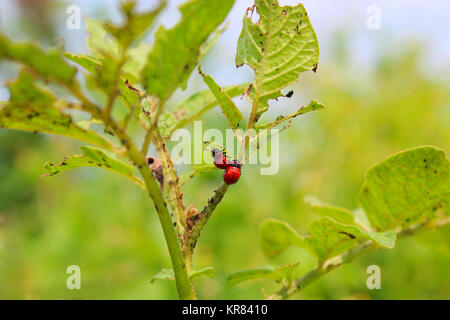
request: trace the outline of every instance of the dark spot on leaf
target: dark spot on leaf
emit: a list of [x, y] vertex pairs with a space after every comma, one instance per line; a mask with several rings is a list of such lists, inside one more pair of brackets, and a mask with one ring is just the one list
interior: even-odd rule
[[343, 234], [347, 236], [352, 239], [353, 239], [357, 238], [352, 234], [342, 231], [340, 232], [339, 233], [339, 234]]
[[317, 72], [318, 64], [316, 64], [313, 68], [312, 70], [313, 72]]
[[287, 11], [285, 10], [284, 11], [283, 9], [282, 14], [284, 17], [287, 13]]
[[289, 91], [285, 96], [285, 97], [290, 98], [293, 96], [294, 92], [293, 90]]

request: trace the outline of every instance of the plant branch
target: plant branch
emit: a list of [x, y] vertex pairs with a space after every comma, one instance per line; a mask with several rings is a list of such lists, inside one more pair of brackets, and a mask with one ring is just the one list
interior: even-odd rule
[[177, 228], [179, 235], [183, 235], [186, 224], [184, 217], [185, 208], [182, 197], [182, 193], [179, 187], [179, 178], [167, 148], [160, 135], [157, 128], [153, 136], [153, 142], [158, 153], [161, 162], [165, 171], [165, 180], [167, 184], [170, 196], [170, 200], [171, 204], [174, 209], [177, 221]]
[[207, 204], [200, 213], [187, 217], [191, 221], [187, 221], [188, 226], [191, 223], [192, 227], [187, 229], [190, 233], [186, 245], [185, 250], [187, 249], [191, 254], [201, 233], [207, 222], [219, 203], [223, 198], [225, 194], [228, 189], [228, 184], [227, 186], [224, 182], [215, 192], [212, 198], [209, 199]]
[[156, 111], [155, 115], [152, 121], [152, 118], [148, 112], [144, 111], [145, 115], [149, 118], [150, 126], [146, 133], [143, 144], [142, 149], [143, 152], [147, 153], [155, 131], [156, 131], [157, 125], [161, 114], [164, 107], [164, 102], [160, 101], [159, 101], [156, 106]]
[[127, 153], [130, 159], [139, 170], [144, 180], [148, 194], [153, 200], [163, 231], [168, 248], [176, 280], [177, 291], [180, 299], [195, 299], [195, 293], [187, 271], [186, 266], [178, 239], [171, 217], [159, 186], [146, 162], [145, 155], [139, 150], [123, 128], [116, 123], [109, 114], [103, 113], [101, 109], [87, 99], [80, 90], [72, 90], [73, 95], [81, 101], [86, 111], [90, 112], [95, 116], [103, 120], [105, 124], [110, 127], [120, 140], [127, 150]]
[[[284, 287], [275, 293], [267, 297], [268, 300], [277, 300], [286, 299], [329, 272], [344, 264], [352, 261], [360, 256], [380, 248], [380, 246], [370, 240], [341, 254], [327, 260], [316, 268], [297, 279], [289, 287]], [[405, 229], [402, 229], [397, 232], [397, 238], [399, 239], [404, 237], [413, 235], [421, 231], [439, 227], [450, 224], [450, 216], [440, 218], [412, 226]]]

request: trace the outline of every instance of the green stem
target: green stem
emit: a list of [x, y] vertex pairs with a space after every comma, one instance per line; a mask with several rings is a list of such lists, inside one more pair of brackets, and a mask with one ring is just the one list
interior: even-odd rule
[[189, 252], [189, 256], [191, 256], [194, 248], [199, 237], [207, 222], [219, 203], [223, 198], [225, 194], [228, 189], [228, 184], [227, 186], [224, 182], [215, 192], [213, 197], [208, 200], [208, 203], [199, 214], [190, 218], [193, 219], [193, 223], [195, 226], [192, 231], [192, 233], [189, 238], [189, 241], [187, 241], [185, 251], [188, 250]]
[[87, 99], [80, 90], [72, 90], [72, 93], [83, 103], [85, 110], [91, 113], [95, 116], [103, 120], [105, 124], [112, 129], [120, 140], [122, 144], [126, 147], [129, 158], [139, 170], [143, 178], [149, 195], [153, 200], [168, 248], [176, 280], [176, 285], [178, 293], [180, 299], [185, 300], [189, 300], [196, 299], [194, 289], [189, 277], [184, 259], [175, 229], [173, 225], [171, 217], [159, 186], [152, 174], [151, 170], [147, 165], [145, 157], [140, 151], [122, 128], [108, 114], [104, 114], [101, 109]]
[[[381, 247], [372, 241], [368, 241], [347, 251], [340, 255], [334, 257], [327, 260], [316, 268], [297, 279], [289, 287], [284, 287], [275, 293], [267, 297], [268, 300], [279, 300], [286, 299], [329, 272], [344, 264], [352, 261], [360, 256], [380, 248]], [[450, 217], [444, 217], [412, 226], [397, 232], [397, 239], [413, 235], [419, 232], [433, 228], [437, 228], [445, 225], [450, 224]]]

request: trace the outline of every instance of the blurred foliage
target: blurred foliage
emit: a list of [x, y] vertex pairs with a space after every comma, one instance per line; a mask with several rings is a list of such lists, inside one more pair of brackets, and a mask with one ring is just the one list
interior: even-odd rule
[[[239, 183], [231, 189], [212, 217], [199, 242], [194, 263], [196, 269], [214, 265], [216, 271], [215, 279], [202, 277], [195, 280], [199, 299], [243, 299], [262, 298], [261, 286], [271, 293], [277, 287], [269, 280], [247, 282], [231, 288], [225, 288], [226, 276], [235, 271], [269, 264], [286, 265], [301, 261], [295, 272], [298, 276], [314, 266], [314, 260], [306, 251], [292, 247], [272, 261], [268, 261], [260, 250], [258, 236], [259, 223], [271, 216], [288, 222], [298, 230], [305, 231], [307, 223], [317, 217], [303, 198], [311, 193], [317, 195], [326, 202], [349, 208], [356, 207], [355, 200], [366, 170], [390, 154], [419, 145], [435, 145], [449, 153], [450, 147], [450, 86], [444, 79], [424, 71], [421, 66], [423, 56], [422, 45], [395, 46], [405, 48], [379, 57], [370, 70], [356, 70], [347, 56], [343, 45], [337, 45], [336, 61], [321, 62], [317, 75], [304, 75], [293, 90], [315, 98], [328, 106], [324, 111], [307, 115], [281, 136], [281, 164], [279, 174], [272, 176], [261, 176], [256, 166], [246, 167]], [[142, 190], [123, 178], [94, 168], [84, 168], [48, 179], [38, 179], [45, 171], [42, 164], [48, 160], [60, 161], [62, 155], [78, 151], [79, 144], [67, 139], [36, 134], [1, 130], [0, 135], [0, 294], [0, 298], [61, 299], [119, 299], [176, 299], [174, 283], [166, 281], [149, 282], [159, 270], [171, 266], [154, 208]], [[379, 250], [333, 272], [294, 296], [299, 299], [450, 299], [450, 245], [443, 236], [446, 230], [430, 231], [408, 239], [400, 240], [394, 250]], [[187, 183], [184, 187], [185, 201], [200, 207], [221, 181], [221, 172], [212, 170]], [[66, 290], [66, 268], [73, 264], [80, 265], [82, 277], [81, 290]], [[381, 290], [369, 290], [366, 286], [366, 268], [373, 264], [380, 265], [382, 272]], [[209, 126], [223, 127], [224, 122], [217, 119], [218, 108], [204, 115]], [[293, 95], [299, 106], [310, 100]]]

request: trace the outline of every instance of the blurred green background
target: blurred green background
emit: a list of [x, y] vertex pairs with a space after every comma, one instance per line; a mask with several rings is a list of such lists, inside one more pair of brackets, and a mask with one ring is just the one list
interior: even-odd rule
[[[239, 183], [232, 187], [214, 214], [199, 241], [194, 262], [195, 269], [214, 265], [217, 273], [214, 279], [200, 278], [195, 281], [199, 299], [258, 299], [275, 290], [277, 286], [269, 280], [251, 281], [229, 289], [224, 288], [226, 276], [235, 271], [269, 264], [278, 265], [300, 261], [298, 276], [314, 267], [313, 259], [303, 250], [292, 248], [272, 262], [262, 255], [258, 242], [258, 226], [268, 216], [285, 220], [302, 233], [314, 216], [302, 199], [307, 195], [316, 195], [325, 201], [350, 208], [356, 208], [356, 196], [366, 170], [392, 153], [419, 145], [435, 145], [450, 153], [450, 104], [449, 61], [441, 56], [437, 68], [430, 65], [430, 57], [436, 59], [432, 47], [419, 37], [403, 36], [401, 40], [391, 37], [389, 30], [381, 30], [371, 44], [370, 58], [364, 64], [355, 60], [355, 53], [366, 44], [354, 37], [355, 33], [369, 32], [363, 24], [357, 30], [344, 24], [327, 25], [330, 36], [321, 38], [321, 20], [314, 21], [314, 13], [309, 12], [324, 54], [317, 74], [304, 74], [293, 88], [295, 97], [275, 103], [262, 121], [293, 111], [313, 98], [326, 105], [327, 109], [295, 119], [294, 125], [281, 136], [281, 165], [277, 175], [261, 176], [257, 166], [247, 166]], [[150, 278], [161, 269], [171, 265], [155, 211], [144, 192], [119, 176], [93, 168], [80, 169], [50, 178], [41, 178], [43, 162], [60, 160], [66, 155], [79, 153], [79, 143], [65, 138], [0, 129], [0, 299], [175, 299], [174, 282], [160, 281], [150, 284]], [[380, 250], [335, 270], [293, 297], [299, 299], [450, 299], [450, 243], [440, 231], [428, 231], [417, 236], [401, 240], [394, 250]], [[6, 31], [25, 39], [35, 39], [45, 44], [54, 44], [55, 34], [63, 36], [67, 45], [77, 52], [77, 43], [84, 45], [86, 34], [78, 31], [75, 45], [65, 34], [63, 16], [68, 3], [42, 1], [40, 7], [27, 5], [30, 1], [21, 1], [1, 7], [2, 18], [9, 9], [19, 18]], [[238, 0], [231, 17], [231, 32], [205, 57], [204, 67], [225, 84], [237, 83], [235, 78], [250, 79], [252, 72], [233, 69], [233, 55], [243, 13], [248, 4]], [[214, 170], [187, 183], [183, 191], [186, 204], [202, 207], [221, 181], [221, 172]], [[66, 290], [66, 268], [71, 264], [80, 265], [82, 277], [81, 290]], [[380, 265], [382, 273], [381, 290], [368, 290], [366, 268], [372, 264]], [[99, 18], [116, 14], [113, 6], [100, 1], [91, 6]], [[169, 107], [174, 107], [180, 99], [201, 88], [201, 81], [193, 76], [187, 93], [178, 92]], [[209, 127], [225, 128], [217, 108], [203, 117]], [[1, 80], [14, 77], [17, 67], [1, 63]], [[248, 113], [248, 105], [237, 99], [244, 111]]]

